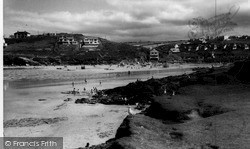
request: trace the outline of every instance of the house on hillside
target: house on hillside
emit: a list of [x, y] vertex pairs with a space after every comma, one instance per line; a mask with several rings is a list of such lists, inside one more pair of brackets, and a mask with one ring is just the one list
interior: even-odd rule
[[78, 45], [78, 41], [75, 40], [74, 37], [70, 37], [63, 36], [59, 37], [58, 42], [58, 44], [67, 45]]
[[57, 34], [55, 33], [43, 33], [43, 36], [57, 36]]
[[3, 48], [6, 48], [7, 46], [7, 42], [6, 44], [4, 37], [3, 40]]
[[245, 50], [249, 50], [249, 47], [246, 43], [244, 47]]
[[175, 47], [170, 49], [170, 51], [172, 51], [174, 53], [180, 52], [179, 46], [176, 44]]
[[156, 50], [154, 49], [150, 51], [150, 60], [159, 60], [159, 52]]
[[81, 40], [81, 47], [86, 48], [90, 51], [100, 50], [98, 48], [99, 44], [100, 46], [100, 42], [98, 38], [98, 37], [85, 36], [83, 40], [82, 42]]
[[30, 33], [25, 31], [20, 31], [22, 32], [18, 31], [14, 33], [14, 38], [18, 39], [22, 39], [25, 38], [30, 37]]
[[236, 50], [237, 48], [237, 44], [234, 44], [233, 46], [233, 50]]
[[186, 53], [182, 52], [184, 53], [179, 53], [178, 56], [180, 56], [183, 61], [186, 62], [194, 62], [203, 61], [204, 59], [205, 58], [200, 56], [196, 53], [192, 53], [188, 52]]
[[217, 50], [217, 46], [218, 45], [214, 44], [214, 48], [212, 49]]
[[223, 40], [230, 40], [229, 36], [230, 37], [231, 36], [226, 35], [224, 37], [223, 35]]

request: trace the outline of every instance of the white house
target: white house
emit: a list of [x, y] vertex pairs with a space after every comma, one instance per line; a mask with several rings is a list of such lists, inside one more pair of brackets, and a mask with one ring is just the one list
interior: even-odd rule
[[156, 50], [154, 49], [150, 51], [150, 60], [159, 60], [159, 52]]
[[214, 44], [214, 50], [217, 50], [217, 46], [218, 45]]
[[223, 40], [230, 40], [229, 37], [231, 36], [226, 35], [222, 37], [225, 39]]
[[91, 45], [99, 44], [99, 39], [97, 37], [85, 36], [84, 39], [84, 43], [87, 44], [93, 44]]
[[7, 42], [6, 44], [4, 37], [3, 39], [3, 48], [7, 47]]
[[233, 46], [233, 50], [236, 50], [237, 48], [237, 44], [234, 44]]
[[249, 50], [249, 47], [246, 43], [245, 46], [245, 50]]
[[170, 49], [173, 53], [181, 52], [180, 51], [179, 47], [176, 43], [175, 47]]
[[68, 37], [62, 36], [58, 39], [58, 43], [64, 45], [78, 45], [78, 42], [73, 38], [75, 37]]
[[225, 44], [223, 48], [226, 49], [227, 48], [227, 44]]
[[82, 46], [80, 47], [88, 48], [90, 51], [99, 50], [97, 49], [100, 44], [100, 42], [98, 38], [98, 37], [85, 36], [83, 40], [84, 41], [81, 41]]
[[199, 49], [199, 44], [196, 48], [196, 51], [200, 50]]
[[208, 50], [207, 46], [205, 46], [204, 49], [205, 51]]

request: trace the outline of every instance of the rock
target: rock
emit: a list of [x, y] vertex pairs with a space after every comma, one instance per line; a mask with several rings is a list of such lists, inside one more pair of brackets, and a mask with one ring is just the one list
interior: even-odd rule
[[174, 131], [175, 132], [170, 132], [169, 134], [172, 139], [176, 139], [181, 140], [183, 139], [183, 133], [182, 132], [178, 132]]
[[48, 99], [38, 99], [38, 101], [46, 101]]
[[250, 72], [249, 68], [250, 66], [250, 60], [245, 60], [247, 61], [243, 61], [235, 62], [234, 65], [227, 73], [232, 76], [236, 79], [242, 82], [243, 83], [249, 83], [250, 81], [250, 76], [249, 78]]
[[82, 99], [77, 99], [75, 102], [76, 104], [81, 103], [89, 103], [91, 101], [89, 99], [85, 98], [80, 98]]
[[137, 103], [137, 107], [136, 105], [135, 109], [140, 110], [142, 110], [146, 108], [146, 105], [144, 104], [139, 103], [138, 105]]
[[77, 104], [81, 103], [81, 104], [85, 103], [90, 104], [94, 104], [99, 103], [99, 100], [95, 99], [81, 98], [79, 99], [78, 99], [74, 102]]
[[68, 101], [72, 101], [74, 99], [70, 98], [66, 98], [68, 99], [63, 100], [67, 102]]

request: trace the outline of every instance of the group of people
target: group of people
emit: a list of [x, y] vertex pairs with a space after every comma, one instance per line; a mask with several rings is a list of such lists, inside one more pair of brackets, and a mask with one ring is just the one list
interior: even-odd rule
[[90, 90], [90, 93], [93, 94], [97, 94], [98, 90], [96, 87], [92, 87], [94, 88]]
[[75, 94], [80, 94], [79, 88], [78, 90], [77, 88], [77, 92], [75, 88], [73, 88], [72, 94], [77, 95]]
[[[75, 83], [73, 80], [72, 84], [73, 90], [70, 92], [75, 95], [77, 94], [80, 94], [80, 89], [75, 90], [77, 89], [75, 87]], [[89, 93], [92, 94], [90, 95], [97, 94], [99, 90], [95, 87], [94, 86], [92, 89], [91, 88]], [[83, 89], [83, 93], [88, 93], [85, 87]], [[85, 79], [84, 78], [84, 83], [87, 84], [87, 80]], [[102, 84], [101, 80], [99, 83], [100, 87]]]

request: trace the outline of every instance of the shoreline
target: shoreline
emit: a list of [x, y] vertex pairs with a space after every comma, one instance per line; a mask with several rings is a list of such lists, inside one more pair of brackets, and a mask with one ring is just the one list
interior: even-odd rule
[[[59, 83], [63, 82], [74, 81], [78, 82], [83, 80], [86, 79], [100, 79], [126, 77], [130, 76], [131, 77], [142, 74], [147, 73], [152, 73], [152, 75], [156, 74], [157, 73], [163, 73], [179, 71], [185, 73], [186, 71], [190, 71], [192, 68], [201, 67], [210, 67], [213, 65], [209, 64], [187, 64], [189, 65], [183, 64], [185, 65], [171, 65], [170, 67], [166, 68], [159, 67], [151, 68], [148, 67], [136, 69], [130, 69], [131, 67], [127, 68], [127, 67], [116, 68], [116, 65], [113, 65], [114, 69], [112, 70], [105, 70], [105, 68], [109, 66], [107, 65], [98, 66], [94, 67], [92, 66], [83, 70], [76, 69], [71, 71], [61, 70], [56, 69], [56, 67], [47, 67], [36, 69], [31, 69], [29, 70], [33, 72], [30, 74], [26, 74], [28, 70], [17, 69], [18, 73], [9, 73], [7, 72], [15, 71], [15, 69], [4, 70], [4, 81], [6, 82], [10, 81], [11, 82], [19, 82], [26, 81], [30, 82], [29, 85], [33, 82], [40, 82], [45, 84], [50, 82], [55, 83]], [[45, 77], [39, 77], [40, 72], [41, 73], [45, 73]], [[220, 64], [218, 64], [214, 66], [220, 66]], [[73, 67], [72, 69], [76, 67], [74, 66], [70, 66]], [[128, 72], [130, 73], [128, 76]]]
[[[3, 66], [4, 71], [5, 70], [14, 69], [43, 69], [56, 70], [60, 70], [56, 68], [62, 68], [62, 69], [66, 66], [70, 68], [76, 68], [76, 66], [78, 70], [83, 70], [97, 68], [99, 67], [101, 69], [110, 68], [111, 65], [111, 67], [116, 66], [118, 66], [118, 64], [106, 65], [108, 64], [102, 64], [100, 65], [68, 65], [51, 65], [47, 66], [43, 65], [39, 66]], [[222, 65], [219, 63], [180, 63], [171, 63], [167, 64], [171, 67], [171, 66], [186, 65], [218, 65]], [[126, 64], [128, 65], [120, 66], [122, 68], [126, 68], [128, 66], [142, 66], [138, 64]], [[163, 64], [159, 63], [158, 66], [158, 68], [163, 66]], [[85, 66], [85, 69], [81, 69], [81, 66]], [[153, 64], [150, 64], [150, 63], [145, 66], [147, 67]], [[109, 69], [105, 69], [107, 70]], [[134, 70], [136, 70], [135, 68]]]
[[[10, 108], [16, 109], [10, 114], [10, 118], [4, 120], [27, 118], [51, 118], [64, 116], [71, 117], [69, 120], [57, 123], [50, 125], [42, 125], [34, 127], [25, 127], [19, 128], [13, 127], [9, 128], [5, 128], [5, 135], [10, 136], [17, 132], [21, 137], [22, 135], [29, 136], [62, 136], [66, 135], [67, 137], [65, 146], [68, 147], [73, 145], [75, 147], [79, 147], [83, 146], [88, 142], [92, 145], [96, 145], [106, 141], [107, 140], [114, 137], [117, 129], [127, 115], [127, 106], [108, 105], [98, 104], [95, 105], [75, 104], [74, 101], [81, 96], [78, 96], [61, 94], [59, 90], [64, 91], [73, 89], [70, 82], [64, 85], [58, 86], [54, 89], [54, 86], [42, 86], [31, 88], [27, 88], [23, 87], [18, 89], [14, 94], [7, 94], [4, 96], [13, 99], [10, 103]], [[103, 82], [103, 86], [100, 86], [98, 81], [92, 81], [88, 82], [88, 86], [87, 90], [89, 91], [92, 87], [96, 87], [101, 90], [108, 89], [124, 85], [126, 85], [128, 81], [133, 83], [137, 78], [135, 74], [135, 77], [129, 78], [125, 80], [121, 77], [116, 80]], [[88, 126], [92, 124], [92, 128], [83, 128], [79, 131], [79, 126]], [[75, 84], [77, 88], [81, 88], [83, 84]], [[143, 79], [147, 79], [152, 75], [148, 74], [144, 74], [143, 76], [149, 76]], [[77, 142], [74, 140], [80, 137], [82, 141]], [[69, 98], [73, 99], [68, 102], [62, 101]], [[90, 112], [96, 107], [97, 113]], [[78, 119], [80, 120], [74, 123], [74, 119]], [[44, 101], [39, 101], [39, 99], [47, 99]], [[19, 109], [23, 109], [23, 112], [17, 112], [21, 110]], [[25, 95], [28, 90], [29, 94]], [[92, 123], [87, 123], [88, 120]], [[14, 105], [20, 105], [17, 107]], [[99, 118], [104, 120], [98, 120]], [[29, 107], [28, 109], [24, 107]], [[144, 73], [142, 70], [142, 74]], [[104, 115], [101, 113], [105, 113]]]

